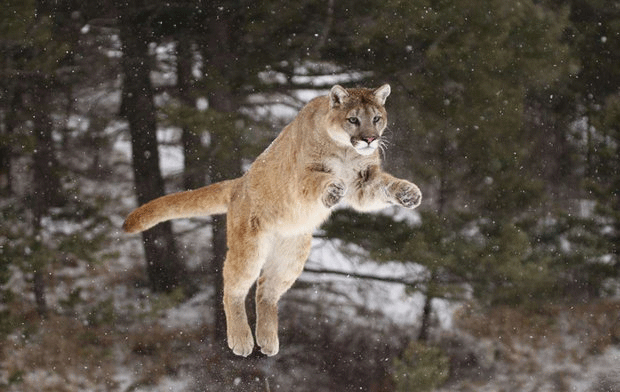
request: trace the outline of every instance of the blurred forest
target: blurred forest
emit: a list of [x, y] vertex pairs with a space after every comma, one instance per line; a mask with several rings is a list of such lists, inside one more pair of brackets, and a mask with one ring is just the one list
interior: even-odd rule
[[[620, 2], [613, 0], [423, 0], [175, 1], [5, 0], [0, 20], [0, 389], [66, 391], [251, 391], [364, 391], [489, 390], [620, 391], [620, 338]], [[323, 94], [336, 82], [348, 87], [391, 84], [386, 170], [419, 184], [425, 199], [415, 214], [384, 213], [363, 215], [341, 208], [316, 234], [316, 244], [329, 244], [335, 254], [365, 266], [344, 271], [313, 253], [307, 271], [284, 299], [280, 309], [282, 350], [276, 358], [234, 358], [225, 348], [219, 273], [226, 248], [223, 216], [161, 224], [137, 237], [120, 233], [121, 222], [132, 208], [161, 195], [239, 176], [310, 98]], [[402, 287], [402, 297], [419, 299], [406, 324], [387, 321], [372, 304], [374, 294], [354, 296], [380, 284]], [[584, 381], [575, 369], [611, 356], [611, 366], [602, 366]], [[172, 312], [204, 314], [185, 326], [169, 325]], [[438, 317], [446, 306], [452, 308], [450, 328], [441, 328]], [[566, 368], [538, 370], [541, 364], [562, 362]]]

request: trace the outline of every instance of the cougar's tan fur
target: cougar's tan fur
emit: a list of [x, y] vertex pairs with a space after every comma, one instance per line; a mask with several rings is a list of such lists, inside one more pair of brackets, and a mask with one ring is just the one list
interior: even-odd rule
[[199, 189], [163, 196], [135, 209], [124, 222], [124, 229], [131, 233], [145, 230], [164, 220], [227, 213], [227, 240], [228, 250], [224, 266], [224, 307], [226, 315], [228, 344], [236, 355], [248, 356], [253, 350], [254, 340], [246, 317], [245, 298], [252, 284], [258, 280], [256, 294], [256, 341], [265, 355], [274, 355], [279, 351], [277, 303], [282, 294], [289, 289], [301, 272], [310, 250], [312, 231], [326, 219], [336, 204], [344, 203], [357, 210], [368, 211], [395, 204], [410, 208], [418, 207], [421, 199], [420, 189], [412, 183], [381, 171], [379, 147], [388, 120], [384, 105], [391, 86], [384, 85], [376, 89], [346, 89], [336, 84], [327, 95], [310, 101], [259, 157], [242, 177], [210, 185]]

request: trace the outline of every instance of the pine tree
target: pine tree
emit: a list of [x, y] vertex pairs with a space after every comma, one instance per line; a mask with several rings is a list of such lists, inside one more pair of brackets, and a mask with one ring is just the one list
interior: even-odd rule
[[[123, 91], [122, 112], [129, 124], [131, 135], [134, 178], [138, 204], [143, 204], [164, 194], [164, 185], [159, 166], [159, 156], [156, 136], [157, 126], [153, 91], [150, 80], [151, 62], [148, 49], [151, 31], [150, 21], [152, 17], [146, 3], [123, 7], [120, 22], [120, 36], [123, 46], [122, 68], [123, 72]], [[152, 288], [157, 291], [171, 291], [182, 283], [184, 268], [178, 259], [176, 245], [170, 222], [165, 222], [142, 233], [146, 259], [147, 271]]]
[[593, 260], [598, 269], [608, 270], [607, 276], [620, 277], [620, 250], [618, 246], [620, 235], [620, 149], [620, 96], [618, 89], [620, 82], [620, 71], [617, 66], [619, 60], [620, 42], [616, 38], [620, 33], [620, 13], [614, 3], [604, 0], [591, 2], [580, 0], [572, 0], [571, 5], [571, 18], [574, 27], [572, 41], [574, 53], [580, 60], [581, 70], [571, 86], [576, 96], [578, 115], [584, 116], [586, 123], [582, 139], [585, 143], [584, 160], [585, 165], [584, 176], [585, 189], [590, 192], [597, 204], [593, 219], [593, 232], [588, 233], [600, 238], [603, 242], [593, 249], [598, 255], [589, 258], [590, 264]]
[[[420, 263], [428, 269], [428, 290], [436, 295], [447, 295], [457, 288], [454, 283], [469, 283], [474, 289], [474, 294], [487, 303], [521, 303], [550, 294], [559, 283], [552, 277], [561, 275], [548, 248], [539, 244], [536, 231], [532, 225], [546, 205], [544, 178], [538, 173], [538, 151], [533, 140], [527, 137], [529, 111], [537, 99], [545, 99], [541, 93], [570, 79], [576, 68], [564, 36], [570, 25], [568, 7], [530, 1], [515, 3], [492, 1], [484, 5], [471, 1], [410, 2], [394, 1], [384, 8], [379, 6], [372, 21], [353, 17], [333, 28], [343, 33], [330, 39], [324, 51], [337, 61], [346, 62], [358, 69], [372, 69], [374, 79], [384, 78], [392, 82], [394, 92], [388, 103], [388, 111], [394, 122], [387, 162], [398, 173], [420, 183], [425, 199], [421, 208], [422, 223], [419, 228], [410, 228], [410, 236], [400, 246], [399, 254], [388, 257]], [[356, 12], [372, 2], [367, 2], [350, 9]], [[358, 32], [353, 43], [346, 31]], [[338, 7], [350, 8], [341, 2]]]
[[[0, 270], [5, 270], [9, 264], [22, 271], [32, 284], [37, 312], [44, 318], [49, 310], [45, 295], [49, 275], [72, 254], [91, 262], [104, 234], [97, 232], [96, 226], [106, 227], [105, 219], [93, 210], [89, 200], [81, 200], [79, 191], [73, 187], [78, 170], [64, 154], [66, 138], [65, 121], [72, 107], [71, 89], [78, 80], [72, 76], [75, 70], [73, 54], [77, 47], [76, 30], [79, 26], [64, 2], [27, 1], [7, 3], [0, 20], [0, 44], [2, 48], [0, 110], [2, 120], [0, 149], [7, 154], [2, 157], [3, 187], [6, 192], [0, 210], [4, 224], [0, 233]], [[80, 233], [67, 234], [54, 225], [58, 222], [73, 222], [83, 229]]]

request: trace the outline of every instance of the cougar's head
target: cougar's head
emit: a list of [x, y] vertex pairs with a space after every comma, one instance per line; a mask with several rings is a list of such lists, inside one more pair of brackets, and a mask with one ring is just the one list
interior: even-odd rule
[[384, 104], [391, 91], [389, 84], [385, 84], [377, 89], [346, 89], [338, 85], [333, 86], [329, 93], [330, 109], [328, 116], [328, 135], [339, 144], [353, 147], [360, 155], [369, 155], [376, 151], [380, 145], [383, 132], [387, 124], [387, 115]]

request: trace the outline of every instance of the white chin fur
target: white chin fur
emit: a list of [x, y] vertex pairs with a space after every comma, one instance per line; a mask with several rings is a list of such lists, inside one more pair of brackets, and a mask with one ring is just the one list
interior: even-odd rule
[[356, 152], [357, 152], [361, 155], [368, 156], [366, 155], [370, 155], [377, 149], [374, 147], [366, 146], [368, 147], [356, 148], [355, 147]]

